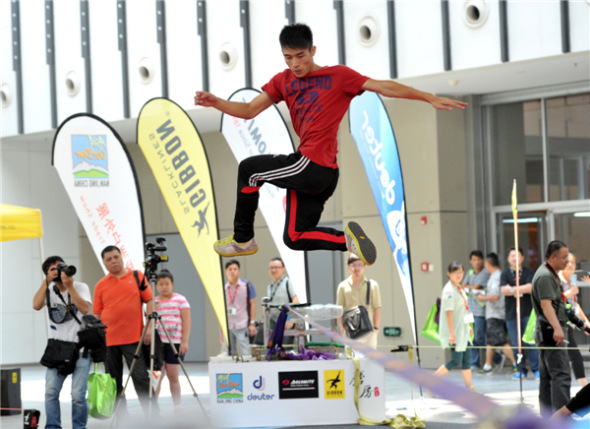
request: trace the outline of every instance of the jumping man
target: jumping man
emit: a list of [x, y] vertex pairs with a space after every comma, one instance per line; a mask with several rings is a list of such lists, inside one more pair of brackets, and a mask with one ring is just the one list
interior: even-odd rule
[[466, 103], [436, 96], [390, 81], [373, 80], [343, 65], [321, 67], [314, 62], [315, 49], [311, 29], [302, 23], [284, 26], [279, 38], [284, 58], [288, 68], [274, 76], [262, 89], [262, 93], [249, 102], [230, 102], [207, 92], [196, 92], [195, 105], [213, 107], [229, 115], [250, 120], [275, 103], [286, 101], [294, 129], [300, 139], [298, 150], [290, 155], [257, 155], [243, 160], [239, 165], [237, 201], [234, 219], [234, 234], [213, 244], [216, 252], [227, 257], [253, 254], [259, 249], [254, 239], [254, 218], [258, 203], [260, 187], [266, 182], [287, 190], [286, 218], [283, 238], [286, 245], [293, 250], [328, 250], [349, 251], [357, 255], [369, 266], [376, 261], [376, 248], [356, 222], [349, 222], [344, 231], [317, 226], [325, 203], [335, 190], [339, 174], [336, 157], [338, 144], [337, 133], [341, 121], [353, 98], [366, 90], [376, 92], [385, 97], [404, 98], [428, 102], [438, 109], [450, 110], [454, 108], [465, 109]]

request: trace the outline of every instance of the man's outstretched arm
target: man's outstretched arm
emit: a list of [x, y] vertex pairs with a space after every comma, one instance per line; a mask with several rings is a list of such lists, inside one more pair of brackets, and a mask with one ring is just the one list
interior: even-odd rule
[[207, 107], [212, 107], [229, 115], [245, 119], [251, 119], [267, 108], [271, 106], [274, 102], [266, 92], [263, 92], [249, 102], [235, 102], [222, 99], [208, 92], [201, 91], [197, 91], [194, 99], [196, 105]]
[[361, 88], [363, 90], [372, 91], [386, 97], [397, 98], [402, 98], [427, 102], [437, 109], [451, 110], [454, 108], [463, 109], [469, 104], [464, 102], [442, 97], [438, 97], [430, 93], [418, 90], [404, 85], [391, 80], [378, 80], [370, 79], [365, 82]]

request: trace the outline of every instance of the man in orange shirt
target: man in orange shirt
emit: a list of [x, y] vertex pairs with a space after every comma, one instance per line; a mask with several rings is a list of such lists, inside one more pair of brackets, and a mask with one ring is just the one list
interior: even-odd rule
[[[142, 310], [142, 303], [147, 303], [147, 315], [154, 311], [152, 290], [144, 274], [138, 271], [139, 285], [136, 280], [134, 272], [126, 268], [120, 251], [116, 246], [108, 246], [100, 253], [108, 274], [96, 284], [94, 295], [93, 312], [107, 327], [106, 332], [107, 358], [105, 362], [107, 372], [116, 380], [118, 400], [122, 401], [121, 405], [125, 411], [126, 405], [125, 397], [121, 395], [123, 390], [122, 378], [123, 372], [122, 357], [126, 360], [128, 367], [130, 367], [144, 328], [144, 320]], [[140, 349], [140, 357], [136, 359], [134, 368], [131, 375], [139, 399], [144, 411], [148, 412], [149, 400], [149, 381], [148, 372]], [[151, 330], [147, 329], [144, 343], [149, 343], [151, 339]]]

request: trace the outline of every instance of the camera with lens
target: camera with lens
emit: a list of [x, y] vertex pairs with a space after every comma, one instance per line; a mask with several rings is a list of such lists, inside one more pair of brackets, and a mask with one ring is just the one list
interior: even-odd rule
[[585, 321], [576, 316], [575, 311], [570, 308], [566, 308], [566, 314], [570, 323], [580, 330], [582, 330], [590, 334], [590, 328], [585, 327]]
[[164, 252], [167, 250], [165, 238], [159, 236], [156, 240], [157, 244], [147, 242], [145, 245], [146, 257], [144, 264], [146, 275], [155, 275], [159, 262], [168, 262], [168, 256], [163, 255], [159, 255], [158, 252]]
[[77, 271], [76, 267], [72, 265], [68, 265], [62, 262], [58, 264], [55, 268], [58, 272], [57, 276], [55, 280], [56, 281], [61, 281], [61, 274], [62, 272], [71, 277], [75, 275]]

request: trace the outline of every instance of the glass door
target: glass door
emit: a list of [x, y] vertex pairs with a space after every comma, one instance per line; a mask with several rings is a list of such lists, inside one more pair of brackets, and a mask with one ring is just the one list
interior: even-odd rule
[[[543, 260], [543, 246], [546, 242], [547, 222], [547, 211], [518, 212], [518, 246], [522, 248], [524, 253], [525, 259], [524, 264], [535, 271]], [[507, 213], [498, 213], [497, 234], [497, 251], [502, 268], [506, 268], [507, 264], [506, 260], [509, 248], [515, 246], [515, 223], [513, 219], [512, 212]]]

